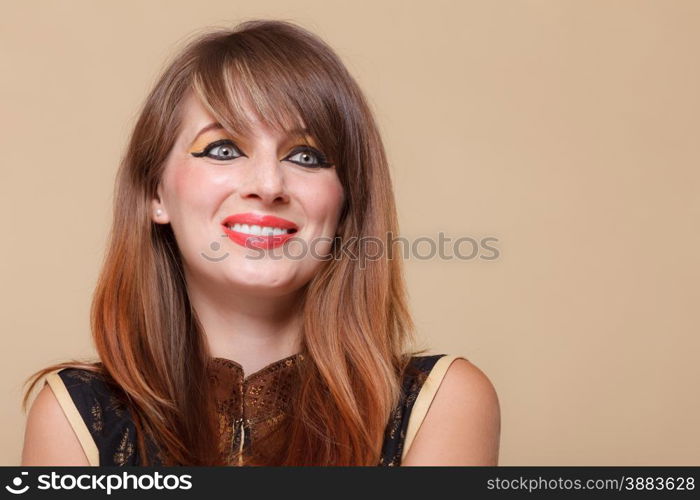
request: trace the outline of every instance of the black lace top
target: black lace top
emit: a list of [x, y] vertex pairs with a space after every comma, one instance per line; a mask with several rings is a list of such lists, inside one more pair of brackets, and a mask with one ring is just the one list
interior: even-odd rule
[[[297, 379], [297, 366], [304, 356], [301, 352], [273, 363], [244, 378], [242, 367], [234, 361], [222, 358], [213, 358], [211, 376], [216, 388], [215, 398], [221, 439], [219, 451], [229, 465], [236, 465], [249, 454], [254, 442], [276, 442], [269, 438], [279, 431], [287, 416]], [[67, 368], [57, 372], [97, 447], [99, 454], [99, 465], [141, 465], [137, 451], [136, 429], [128, 410], [118, 392], [98, 374], [81, 369]], [[378, 466], [400, 466], [409, 417], [417, 396], [425, 380], [435, 364], [444, 354], [413, 357], [403, 376], [401, 397], [387, 424], [380, 458]], [[154, 466], [161, 464], [155, 446], [148, 441], [148, 456]]]

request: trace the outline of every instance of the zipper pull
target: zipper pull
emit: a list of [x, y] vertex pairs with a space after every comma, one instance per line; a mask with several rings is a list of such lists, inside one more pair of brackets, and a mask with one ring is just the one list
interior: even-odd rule
[[245, 423], [242, 418], [241, 421], [241, 427], [240, 425], [241, 433], [239, 451], [239, 466], [242, 465], [243, 457], [243, 450], [245, 439]]
[[239, 440], [239, 447], [238, 466], [242, 465], [243, 459], [243, 450], [245, 443], [245, 432], [246, 422], [244, 418], [240, 418], [235, 421], [235, 425], [237, 425], [238, 429], [237, 436]]

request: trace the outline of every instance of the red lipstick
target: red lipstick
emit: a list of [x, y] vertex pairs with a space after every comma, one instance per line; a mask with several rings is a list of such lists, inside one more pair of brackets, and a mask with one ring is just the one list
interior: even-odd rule
[[[227, 217], [221, 222], [225, 232], [231, 240], [240, 245], [245, 247], [266, 249], [273, 248], [280, 246], [295, 235], [298, 230], [298, 226], [291, 221], [276, 216], [251, 213], [239, 213]], [[256, 235], [240, 232], [228, 228], [235, 224], [245, 224], [249, 226], [256, 225], [261, 227], [265, 226], [287, 230], [287, 232], [279, 235]]]

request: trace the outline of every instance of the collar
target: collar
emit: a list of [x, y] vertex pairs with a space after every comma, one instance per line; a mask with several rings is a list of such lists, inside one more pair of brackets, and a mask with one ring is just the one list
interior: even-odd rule
[[263, 440], [276, 439], [275, 435], [292, 411], [292, 405], [300, 380], [300, 368], [306, 358], [304, 354], [300, 352], [271, 363], [244, 378], [243, 367], [236, 361], [219, 357], [210, 358], [209, 376], [214, 388], [214, 395], [220, 435], [220, 451], [229, 463], [242, 460], [244, 455], [250, 454], [258, 443], [263, 447]]

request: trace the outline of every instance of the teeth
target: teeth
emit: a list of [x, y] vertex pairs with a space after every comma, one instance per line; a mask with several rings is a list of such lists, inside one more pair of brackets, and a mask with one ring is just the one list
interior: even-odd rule
[[230, 230], [247, 234], [262, 236], [275, 236], [291, 232], [289, 230], [275, 227], [254, 225], [242, 224], [236, 223], [232, 225], [227, 226]]

